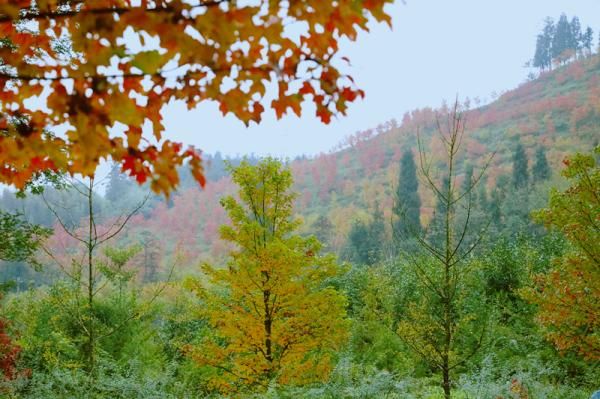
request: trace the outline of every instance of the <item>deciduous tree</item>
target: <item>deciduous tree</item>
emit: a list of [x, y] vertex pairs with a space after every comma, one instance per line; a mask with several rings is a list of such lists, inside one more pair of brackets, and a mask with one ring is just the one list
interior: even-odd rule
[[304, 238], [294, 233], [300, 223], [293, 216], [292, 204], [296, 194], [290, 192], [292, 178], [290, 170], [283, 167], [279, 161], [267, 158], [254, 167], [244, 162], [232, 171], [232, 179], [239, 187], [239, 201], [230, 195], [221, 202], [231, 218], [231, 225], [221, 226], [221, 237], [237, 246], [226, 268], [215, 268], [205, 264], [204, 270], [212, 285], [206, 289], [197, 283], [196, 289], [205, 302], [203, 312], [214, 332], [198, 346], [187, 348], [190, 356], [201, 365], [208, 366], [214, 370], [210, 382], [216, 388], [229, 393], [241, 390], [264, 390], [270, 382], [298, 385], [325, 379], [332, 367], [331, 355], [344, 341], [346, 334], [345, 297], [326, 284], [326, 279], [337, 275], [340, 270], [333, 255], [319, 256], [321, 245], [314, 237]]
[[22, 215], [0, 211], [0, 260], [5, 261], [28, 261], [36, 264], [34, 257], [42, 241], [50, 235], [51, 230], [40, 226], [30, 224], [23, 219]]
[[550, 229], [562, 232], [572, 246], [566, 254], [555, 261], [554, 268], [548, 273], [537, 275], [537, 286], [525, 292], [526, 297], [539, 307], [538, 319], [545, 328], [548, 337], [559, 350], [573, 350], [589, 361], [597, 362], [600, 358], [600, 245], [600, 169], [597, 163], [600, 147], [596, 147], [592, 154], [577, 154], [568, 158], [564, 162], [566, 167], [562, 173], [571, 183], [570, 187], [564, 191], [552, 190], [548, 207], [534, 213], [534, 219], [543, 223]]
[[[431, 169], [431, 161], [427, 156], [424, 148], [420, 144], [420, 170], [427, 187], [437, 199], [439, 227], [435, 241], [426, 236], [415, 236], [422, 250], [414, 254], [407, 254], [421, 294], [407, 306], [397, 328], [397, 333], [409, 347], [433, 368], [441, 373], [445, 399], [451, 399], [453, 373], [479, 350], [485, 337], [487, 316], [480, 305], [477, 313], [473, 311], [475, 304], [482, 300], [476, 290], [477, 284], [473, 284], [476, 265], [469, 256], [480, 241], [482, 232], [477, 232], [473, 238], [471, 223], [474, 190], [490, 162], [472, 178], [464, 191], [459, 188], [457, 180], [457, 162], [465, 129], [465, 121], [457, 101], [444, 122], [438, 122], [438, 127], [445, 154], [445, 174], [441, 184], [436, 182]], [[458, 219], [458, 209], [464, 209], [467, 215]]]
[[[168, 193], [178, 182], [177, 166], [187, 161], [196, 180], [203, 185], [204, 179], [199, 152], [164, 138], [161, 110], [168, 101], [182, 100], [191, 108], [206, 100], [216, 101], [223, 114], [232, 113], [243, 122], [260, 121], [266, 106], [270, 106], [279, 118], [290, 110], [299, 115], [302, 101], [309, 98], [315, 104], [317, 116], [327, 124], [334, 115], [345, 114], [350, 103], [364, 94], [337, 65], [339, 39], [355, 40], [359, 30], [366, 29], [369, 19], [391, 22], [383, 7], [393, 0], [281, 1], [240, 2], [229, 0], [182, 1], [178, 0], [143, 1], [125, 0], [108, 1], [0, 0], [0, 152], [2, 159], [0, 182], [22, 186], [38, 172], [50, 169], [91, 177], [101, 159], [111, 158], [140, 183], [149, 180], [154, 191]], [[274, 84], [278, 91], [270, 104], [266, 104], [265, 93]], [[300, 26], [299, 35], [289, 35], [288, 26]], [[63, 135], [54, 128], [60, 125], [67, 128]]]

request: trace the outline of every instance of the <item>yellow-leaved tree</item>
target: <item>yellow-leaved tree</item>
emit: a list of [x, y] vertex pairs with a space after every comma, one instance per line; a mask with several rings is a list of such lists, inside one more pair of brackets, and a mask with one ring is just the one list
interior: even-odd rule
[[199, 345], [186, 347], [187, 353], [198, 363], [211, 369], [209, 385], [223, 392], [258, 391], [265, 389], [271, 383], [290, 385], [299, 385], [326, 379], [332, 367], [332, 355], [345, 341], [348, 328], [345, 310], [346, 299], [343, 295], [327, 284], [328, 279], [337, 275], [341, 271], [333, 255], [319, 255], [322, 246], [315, 237], [302, 237], [294, 233], [300, 223], [293, 215], [293, 201], [296, 195], [289, 190], [293, 182], [290, 170], [274, 159], [267, 158], [254, 167], [245, 161], [231, 171], [233, 180], [239, 187], [239, 200], [231, 196], [224, 198], [221, 203], [228, 213], [232, 224], [221, 226], [221, 238], [235, 245], [226, 268], [202, 267], [210, 282], [207, 288], [196, 282], [194, 288], [205, 304], [202, 312], [212, 327], [211, 332]]

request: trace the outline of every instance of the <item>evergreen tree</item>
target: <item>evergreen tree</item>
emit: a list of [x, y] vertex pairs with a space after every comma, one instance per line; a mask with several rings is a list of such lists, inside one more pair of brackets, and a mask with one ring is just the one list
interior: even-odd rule
[[369, 229], [369, 238], [370, 244], [369, 263], [374, 264], [378, 262], [383, 258], [385, 245], [385, 221], [382, 209], [377, 202], [376, 202], [372, 220]]
[[157, 275], [160, 263], [160, 250], [159, 252], [160, 243], [155, 234], [148, 230], [145, 230], [140, 233], [140, 241], [142, 254], [143, 280], [145, 282], [153, 282], [157, 281]]
[[565, 62], [568, 57], [567, 52], [571, 47], [572, 41], [571, 26], [566, 16], [563, 12], [560, 17], [556, 25], [554, 34], [552, 42], [552, 58], [559, 60], [560, 63]]
[[406, 150], [403, 154], [400, 163], [400, 173], [397, 192], [393, 212], [397, 219], [394, 228], [394, 237], [401, 240], [405, 238], [421, 231], [420, 212], [421, 201], [418, 192], [418, 183], [414, 156], [411, 150]]
[[542, 146], [537, 148], [535, 156], [535, 161], [534, 165], [532, 169], [532, 176], [535, 182], [543, 181], [551, 177], [551, 172], [546, 156], [545, 150]]
[[528, 160], [524, 148], [521, 143], [518, 143], [513, 154], [512, 160], [513, 164], [512, 181], [514, 189], [518, 189], [523, 188], [527, 186], [529, 181], [528, 170]]
[[105, 193], [105, 199], [106, 199], [114, 204], [118, 202], [125, 197], [129, 190], [134, 187], [132, 182], [128, 179], [126, 175], [122, 173], [120, 169], [120, 165], [116, 163], [112, 165], [108, 178], [108, 182]]
[[502, 227], [502, 214], [501, 210], [503, 198], [501, 191], [496, 186], [492, 191], [490, 200], [488, 203], [488, 212], [490, 216], [491, 224], [496, 230], [500, 230]]
[[556, 29], [554, 21], [551, 17], [546, 18], [542, 34], [543, 40], [543, 58], [544, 64], [550, 71], [552, 68], [552, 58], [553, 60], [552, 45]]
[[347, 258], [354, 263], [365, 265], [373, 265], [380, 261], [383, 257], [383, 253], [385, 246], [385, 221], [382, 211], [377, 202], [370, 222], [359, 221], [355, 221], [351, 229], [348, 239]]
[[227, 175], [225, 162], [220, 152], [217, 151], [214, 155], [207, 160], [206, 178], [210, 181], [216, 181]]
[[465, 176], [462, 185], [462, 191], [465, 192], [469, 191], [469, 190], [473, 183], [473, 176], [474, 170], [472, 165], [468, 164], [465, 168]]
[[533, 60], [533, 67], [543, 70], [550, 67], [551, 63], [550, 50], [550, 46], [551, 42], [544, 34], [537, 35], [536, 48]]
[[[430, 241], [439, 245], [443, 242], [444, 237], [443, 232], [444, 226], [444, 222], [446, 209], [444, 205], [444, 201], [443, 197], [438, 194], [436, 197], [436, 203], [433, 216], [428, 226], [427, 236]], [[446, 187], [449, 183], [447, 175], [442, 180], [440, 187]]]
[[356, 264], [369, 264], [369, 251], [370, 245], [368, 224], [363, 221], [355, 220], [352, 225], [350, 232], [349, 232], [345, 258]]
[[485, 184], [481, 184], [478, 191], [479, 191], [477, 195], [477, 203], [478, 207], [482, 210], [487, 211], [489, 207], [489, 203], [488, 194], [486, 189]]
[[324, 215], [320, 215], [317, 219], [312, 226], [312, 230], [316, 238], [322, 243], [325, 248], [330, 244], [332, 232], [333, 230], [333, 226], [328, 217]]
[[570, 44], [569, 48], [574, 50], [575, 54], [581, 53], [582, 45], [582, 30], [580, 21], [578, 17], [574, 16], [571, 21], [570, 26]]
[[582, 38], [582, 47], [585, 51], [587, 55], [591, 55], [592, 51], [593, 41], [593, 32], [592, 28], [588, 26], [585, 32], [583, 33]]

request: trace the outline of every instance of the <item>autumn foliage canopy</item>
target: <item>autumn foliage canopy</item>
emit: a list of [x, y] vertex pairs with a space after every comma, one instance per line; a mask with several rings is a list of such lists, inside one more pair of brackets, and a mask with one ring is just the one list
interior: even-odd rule
[[[179, 182], [176, 167], [187, 161], [196, 180], [202, 184], [204, 180], [199, 151], [163, 138], [164, 128], [160, 111], [168, 101], [181, 100], [191, 109], [204, 100], [217, 101], [223, 114], [232, 113], [243, 122], [260, 121], [268, 104], [280, 118], [290, 110], [299, 115], [302, 101], [308, 98], [315, 103], [318, 117], [327, 124], [332, 116], [345, 113], [348, 103], [363, 95], [351, 78], [334, 66], [340, 38], [355, 40], [359, 29], [367, 29], [368, 19], [390, 22], [383, 6], [393, 0], [339, 0], [334, 2], [313, 0], [297, 2], [262, 0], [237, 3], [233, 0], [161, 0], [157, 1], [111, 0], [106, 1], [60, 0], [0, 0], [0, 153], [3, 163], [0, 173], [0, 182], [22, 187], [39, 172], [50, 169], [91, 176], [102, 159], [112, 158], [140, 183], [150, 180], [153, 191], [167, 193]], [[270, 84], [279, 88], [275, 99], [266, 104], [265, 93]]]
[[600, 170], [596, 160], [600, 152], [600, 147], [596, 147], [592, 154], [577, 154], [568, 158], [564, 162], [566, 167], [562, 173], [570, 182], [571, 186], [563, 192], [554, 189], [551, 193], [548, 208], [535, 212], [534, 217], [551, 229], [562, 232], [571, 245], [570, 250], [563, 257], [556, 259], [555, 266], [549, 273], [537, 276], [537, 289], [527, 291], [526, 295], [531, 301], [539, 306], [539, 320], [545, 328], [548, 337], [560, 351], [574, 351], [587, 360], [594, 361], [600, 360], [600, 288], [597, 283], [600, 279], [600, 247], [598, 243], [600, 239]]
[[347, 336], [348, 324], [345, 311], [346, 301], [342, 294], [327, 284], [327, 280], [338, 275], [341, 271], [332, 254], [320, 255], [321, 245], [315, 237], [302, 237], [295, 232], [300, 222], [292, 217], [292, 203], [296, 195], [289, 191], [292, 183], [291, 172], [276, 160], [266, 159], [255, 167], [244, 162], [232, 172], [233, 181], [239, 186], [239, 201], [231, 196], [224, 198], [222, 204], [231, 219], [231, 225], [221, 226], [221, 238], [235, 245], [226, 269], [205, 265], [204, 270], [210, 282], [208, 288], [197, 281], [193, 287], [205, 304], [203, 313], [213, 330], [198, 346], [187, 346], [187, 352], [198, 364], [212, 369], [210, 381], [215, 388], [228, 393], [244, 390], [265, 390], [271, 382], [287, 385], [299, 385], [326, 380], [333, 366], [332, 355], [339, 350]]

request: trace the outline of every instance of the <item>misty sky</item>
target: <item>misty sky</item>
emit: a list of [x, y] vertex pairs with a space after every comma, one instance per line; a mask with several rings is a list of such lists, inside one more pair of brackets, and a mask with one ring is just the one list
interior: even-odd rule
[[532, 57], [536, 38], [547, 15], [557, 19], [561, 12], [579, 16], [583, 27], [590, 25], [594, 30], [594, 44], [598, 44], [598, 32], [600, 28], [600, 0], [407, 0], [405, 4], [399, 1], [389, 8], [393, 19], [393, 31], [384, 25], [375, 25], [370, 33], [362, 33], [357, 42], [344, 44], [341, 52], [352, 60], [351, 73], [361, 88], [366, 91], [366, 98], [351, 106], [347, 116], [333, 121], [330, 125], [323, 125], [314, 117], [314, 107], [305, 106], [302, 119], [291, 115], [278, 122], [272, 112], [267, 112], [262, 123], [247, 128], [230, 114], [224, 119], [214, 103], [205, 103], [193, 111], [188, 112], [183, 104], [169, 106], [165, 113], [167, 137], [195, 145], [206, 152], [220, 151], [225, 154], [268, 154], [286, 156], [326, 152], [348, 135], [360, 130], [368, 129], [393, 118], [400, 120], [405, 112], [418, 107], [440, 105], [443, 99], [453, 100], [455, 96], [489, 98], [491, 93], [513, 88], [525, 80], [529, 71], [522, 66]]

